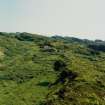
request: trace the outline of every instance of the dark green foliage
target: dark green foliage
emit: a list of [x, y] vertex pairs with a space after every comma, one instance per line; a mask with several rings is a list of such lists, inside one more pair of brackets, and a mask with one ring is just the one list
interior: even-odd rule
[[40, 86], [48, 86], [50, 83], [46, 81], [45, 82], [41, 82], [37, 84]]
[[60, 75], [59, 80], [64, 83], [66, 79], [66, 78], [70, 81], [74, 80], [78, 75], [77, 74], [77, 73], [67, 70], [65, 70], [61, 72]]
[[61, 60], [58, 60], [54, 62], [54, 70], [57, 71], [61, 71], [66, 68], [67, 65], [65, 64], [66, 63]]
[[75, 72], [73, 72], [68, 69], [66, 63], [62, 62], [64, 61], [59, 60], [55, 61], [54, 66], [54, 70], [56, 71], [60, 71], [58, 73], [60, 74], [58, 75], [56, 80], [52, 85], [51, 83], [49, 87], [56, 85], [60, 83], [63, 84], [71, 82], [74, 80], [75, 80], [75, 78], [79, 75]]
[[95, 44], [91, 45], [88, 46], [88, 47], [96, 51], [100, 51], [105, 52], [105, 45]]
[[19, 35], [15, 35], [17, 36], [15, 37], [21, 41], [34, 41], [34, 37], [31, 36], [33, 35], [26, 33], [20, 33]]

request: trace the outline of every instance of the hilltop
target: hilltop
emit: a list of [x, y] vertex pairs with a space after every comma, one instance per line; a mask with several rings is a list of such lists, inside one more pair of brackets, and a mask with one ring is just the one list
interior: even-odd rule
[[73, 38], [75, 37], [66, 37], [56, 36], [48, 37], [35, 34], [25, 33], [10, 33], [0, 32], [0, 105], [105, 105], [105, 49], [105, 41], [99, 40], [92, 41], [92, 40]]

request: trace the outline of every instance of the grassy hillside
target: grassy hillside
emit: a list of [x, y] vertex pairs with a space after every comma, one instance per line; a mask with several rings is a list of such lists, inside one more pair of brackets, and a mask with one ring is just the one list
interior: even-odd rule
[[[5, 33], [1, 32], [0, 35], [0, 105], [105, 105], [105, 42], [100, 40], [93, 41], [87, 40], [83, 40], [75, 38], [55, 36], [51, 37], [45, 37], [43, 36], [26, 33]], [[66, 72], [67, 76], [62, 77], [62, 72]], [[78, 74], [74, 77], [76, 78], [71, 78], [75, 73]], [[55, 62], [58, 62], [56, 66]]]

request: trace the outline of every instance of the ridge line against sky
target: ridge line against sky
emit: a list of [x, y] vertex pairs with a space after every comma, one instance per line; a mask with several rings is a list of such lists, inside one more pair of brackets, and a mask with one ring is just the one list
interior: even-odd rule
[[54, 34], [65, 36], [71, 36], [80, 38], [85, 39], [83, 38], [90, 39], [100, 39], [105, 40], [105, 11], [104, 13], [105, 7], [105, 0], [0, 0], [0, 31], [5, 32], [23, 32], [36, 33], [44, 35], [56, 35]]

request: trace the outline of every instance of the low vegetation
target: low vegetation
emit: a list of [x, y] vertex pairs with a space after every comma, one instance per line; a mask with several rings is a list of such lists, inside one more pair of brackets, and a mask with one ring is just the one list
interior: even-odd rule
[[105, 105], [105, 41], [98, 40], [94, 41], [87, 40], [85, 39], [83, 40], [75, 38], [57, 36], [49, 37], [45, 37], [40, 35], [25, 33], [8, 33], [0, 32], [0, 105]]

